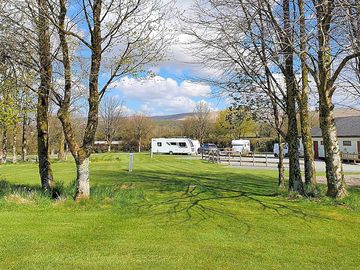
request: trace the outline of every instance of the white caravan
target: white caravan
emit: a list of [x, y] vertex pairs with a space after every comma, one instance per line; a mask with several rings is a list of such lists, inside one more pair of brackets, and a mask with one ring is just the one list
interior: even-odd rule
[[250, 140], [247, 140], [242, 139], [238, 140], [232, 140], [232, 150], [236, 152], [246, 153], [250, 152]]
[[192, 141], [190, 139], [186, 138], [153, 138], [151, 141], [151, 149], [152, 153], [156, 153], [171, 154], [169, 155], [176, 154], [191, 154], [195, 153], [194, 145]]

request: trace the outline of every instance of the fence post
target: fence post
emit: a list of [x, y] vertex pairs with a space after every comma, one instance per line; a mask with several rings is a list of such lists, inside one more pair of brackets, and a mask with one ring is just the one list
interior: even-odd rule
[[253, 151], [253, 156], [252, 154], [253, 160], [252, 159], [253, 162], [253, 166], [255, 166], [255, 153]]
[[130, 153], [129, 169], [129, 172], [132, 172], [133, 168], [133, 164], [134, 154], [132, 153]]
[[242, 166], [242, 153], [240, 152], [239, 158], [240, 156], [239, 162], [240, 160], [240, 166]]
[[230, 165], [230, 157], [231, 153], [229, 151], [228, 153], [228, 165]]
[[268, 165], [268, 154], [266, 152], [266, 168]]
[[218, 150], [217, 152], [217, 163], [221, 163], [220, 157], [220, 153]]

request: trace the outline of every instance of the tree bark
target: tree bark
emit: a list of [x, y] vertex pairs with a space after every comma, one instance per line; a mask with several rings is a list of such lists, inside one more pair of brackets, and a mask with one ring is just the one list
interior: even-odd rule
[[320, 125], [322, 132], [325, 154], [326, 171], [327, 185], [327, 196], [335, 198], [339, 198], [343, 197], [347, 195], [346, 186], [344, 179], [342, 164], [341, 154], [337, 138], [337, 133], [335, 125], [335, 120], [333, 112], [333, 105], [331, 100], [326, 94], [324, 90], [319, 90], [320, 102]]
[[65, 135], [63, 131], [61, 131], [59, 141], [58, 156], [58, 160], [63, 161], [65, 160]]
[[284, 146], [281, 135], [279, 133], [278, 137], [279, 145], [279, 151], [278, 174], [278, 186], [280, 189], [284, 189], [285, 187], [285, 177], [284, 160]]
[[28, 116], [26, 111], [25, 111], [23, 116], [22, 131], [22, 135], [21, 152], [21, 159], [24, 163], [27, 159], [27, 132], [29, 124]]
[[7, 127], [5, 127], [3, 128], [2, 141], [2, 153], [1, 162], [2, 164], [6, 164], [7, 160], [7, 143], [8, 139], [7, 134]]
[[76, 189], [75, 199], [78, 200], [85, 198], [88, 198], [90, 195], [90, 187], [89, 180], [90, 170], [89, 166], [90, 162], [89, 161], [89, 157], [83, 158], [79, 157], [76, 161], [77, 174]]
[[40, 58], [40, 86], [38, 92], [37, 115], [38, 148], [39, 166], [39, 170], [41, 181], [41, 185], [44, 190], [47, 191], [51, 190], [53, 185], [53, 176], [50, 159], [49, 150], [49, 129], [48, 122], [49, 100], [50, 94], [52, 87], [52, 70], [51, 51], [50, 38], [49, 25], [46, 12], [48, 10], [46, 0], [38, 0], [38, 9], [39, 15], [37, 23], [38, 31], [39, 56]]
[[301, 132], [302, 142], [304, 150], [304, 158], [305, 180], [305, 189], [307, 194], [313, 194], [315, 190], [316, 184], [316, 175], [314, 157], [311, 134], [311, 130], [309, 122], [309, 112], [308, 105], [309, 99], [308, 95], [309, 91], [309, 84], [308, 80], [309, 72], [307, 66], [307, 40], [306, 27], [304, 5], [304, 0], [298, 0], [298, 3], [300, 15], [300, 55], [302, 76], [301, 81], [301, 90], [298, 96], [299, 111], [301, 128]]
[[13, 164], [17, 163], [17, 153], [16, 149], [17, 141], [16, 126], [14, 129], [13, 139], [12, 150], [12, 162]]
[[101, 8], [102, 0], [93, 0], [92, 11], [93, 27], [91, 30], [91, 65], [89, 77], [89, 96], [88, 100], [89, 108], [87, 119], [87, 123], [84, 134], [83, 141], [81, 146], [76, 142], [73, 128], [70, 119], [70, 112], [71, 90], [72, 86], [71, 77], [71, 65], [68, 44], [66, 39], [65, 22], [67, 9], [65, 0], [60, 0], [59, 28], [58, 31], [60, 39], [60, 43], [62, 52], [62, 63], [64, 67], [64, 75], [65, 83], [64, 96], [60, 108], [58, 112], [58, 116], [62, 124], [65, 137], [71, 152], [75, 160], [77, 169], [75, 200], [85, 199], [90, 196], [89, 167], [89, 159], [93, 149], [98, 121], [99, 101], [98, 82], [101, 60], [101, 31], [100, 27], [101, 21]]
[[337, 133], [335, 123], [334, 111], [334, 106], [331, 99], [335, 89], [331, 73], [331, 62], [330, 35], [332, 12], [335, 4], [331, 1], [327, 2], [323, 1], [322, 5], [317, 5], [317, 12], [318, 42], [323, 45], [318, 48], [318, 72], [317, 85], [319, 97], [319, 109], [320, 127], [322, 131], [323, 142], [324, 144], [326, 169], [327, 187], [327, 196], [335, 198], [340, 198], [346, 196], [347, 194], [342, 167], [342, 162], [341, 155], [337, 138]]
[[138, 151], [140, 154], [141, 150], [141, 138], [140, 136], [138, 143]]
[[286, 107], [288, 119], [288, 125], [287, 138], [289, 153], [288, 151], [289, 159], [289, 191], [294, 191], [303, 194], [304, 192], [299, 159], [298, 142], [298, 131], [297, 122], [296, 103], [297, 93], [295, 76], [293, 68], [294, 62], [293, 56], [294, 52], [292, 47], [293, 43], [293, 32], [290, 21], [290, 0], [283, 0], [284, 26], [283, 49], [282, 47], [285, 63], [284, 72], [287, 96], [286, 97]]

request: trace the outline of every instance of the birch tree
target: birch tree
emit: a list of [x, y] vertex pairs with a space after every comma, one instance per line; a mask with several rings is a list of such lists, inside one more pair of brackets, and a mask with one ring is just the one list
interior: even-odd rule
[[[77, 169], [76, 190], [75, 199], [88, 198], [90, 194], [89, 169], [89, 161], [93, 148], [98, 121], [100, 100], [113, 82], [126, 76], [139, 74], [150, 65], [162, 58], [169, 43], [166, 22], [166, 17], [169, 13], [170, 4], [165, 4], [161, 1], [155, 0], [146, 1], [142, 0], [136, 0], [122, 1], [118, 0], [108, 1], [103, 0], [81, 1], [79, 8], [81, 13], [74, 15], [69, 13], [67, 9], [67, 0], [52, 1], [53, 10], [50, 19], [57, 29], [61, 48], [61, 55], [59, 59], [63, 68], [63, 92], [54, 94], [60, 108], [58, 113], [70, 151], [74, 157]], [[88, 108], [86, 128], [81, 143], [75, 140], [74, 129], [70, 120], [70, 106], [74, 75], [73, 60], [74, 53], [69, 45], [72, 38], [81, 43], [82, 49], [87, 50], [90, 56], [88, 78], [84, 83], [88, 85]], [[100, 74], [107, 78], [99, 81]], [[84, 35], [80, 34], [76, 29], [81, 29]], [[79, 16], [83, 19], [78, 23]]]
[[[254, 87], [247, 87], [250, 83], [259, 91], [267, 95], [274, 112], [278, 132], [289, 144], [290, 173], [289, 178], [289, 189], [304, 194], [301, 176], [298, 148], [298, 136], [296, 104], [298, 90], [294, 70], [294, 51], [293, 47], [294, 35], [292, 24], [293, 20], [290, 16], [290, 0], [272, 4], [268, 1], [241, 1], [225, 0], [223, 1], [198, 1], [195, 7], [195, 19], [191, 18], [186, 21], [194, 27], [184, 32], [193, 37], [198, 47], [193, 53], [202, 59], [202, 63], [207, 63], [209, 67], [222, 70], [221, 78], [226, 78], [231, 84], [239, 78], [245, 77], [247, 80], [239, 80], [237, 89], [241, 95], [254, 95], [254, 91], [246, 93], [245, 88], [254, 89]], [[280, 116], [279, 109], [286, 112], [288, 123], [287, 134], [284, 134], [280, 127]], [[283, 167], [280, 162], [279, 171], [280, 179], [282, 179]], [[283, 183], [283, 179], [278, 182]]]
[[37, 75], [38, 84], [27, 86], [37, 93], [37, 117], [36, 121], [37, 123], [39, 171], [42, 188], [46, 191], [51, 191], [53, 184], [53, 176], [51, 166], [49, 151], [48, 116], [50, 95], [52, 88], [52, 65], [53, 55], [51, 37], [51, 32], [48, 18], [49, 6], [46, 0], [10, 0], [4, 9], [1, 18], [2, 24], [6, 26], [1, 34], [6, 37], [6, 48], [12, 61], [19, 69], [26, 68], [34, 71]]
[[358, 48], [351, 50], [351, 37], [347, 36], [347, 32], [345, 27], [347, 19], [344, 15], [344, 6], [348, 8], [355, 5], [355, 1], [312, 0], [313, 10], [316, 20], [316, 33], [311, 43], [313, 53], [310, 53], [309, 69], [315, 81], [319, 98], [319, 110], [320, 126], [324, 143], [327, 185], [327, 195], [336, 198], [343, 197], [347, 194], [342, 167], [342, 161], [341, 154], [337, 137], [337, 132], [335, 124], [334, 108], [333, 97], [336, 90], [336, 84], [340, 76], [344, 69], [350, 61], [360, 56]]

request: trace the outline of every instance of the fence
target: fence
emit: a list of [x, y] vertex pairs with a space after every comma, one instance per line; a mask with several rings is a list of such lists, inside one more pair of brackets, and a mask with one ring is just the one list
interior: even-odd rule
[[[230, 165], [235, 165], [244, 166], [242, 165], [251, 166], [257, 166], [261, 165], [266, 167], [275, 165], [277, 166], [279, 159], [274, 157], [273, 153], [256, 153], [252, 152], [244, 153], [234, 151], [228, 148], [223, 149], [211, 150], [202, 153], [202, 159], [207, 160], [214, 163], [219, 163], [224, 162]], [[285, 159], [283, 163], [288, 163]]]
[[[249, 166], [263, 166], [267, 167], [272, 166], [277, 166], [279, 159], [278, 157], [274, 157], [274, 154], [269, 152], [261, 153], [256, 153], [252, 152], [246, 153], [242, 153], [234, 151], [230, 148], [224, 148], [222, 149], [210, 150], [206, 152], [202, 153], [202, 159], [207, 160], [214, 163], [227, 163], [230, 165], [235, 165], [240, 166], [244, 165]], [[342, 160], [345, 162], [351, 162], [356, 163], [360, 162], [360, 154], [352, 153], [342, 153]], [[288, 159], [284, 159], [284, 165], [288, 165]], [[300, 163], [303, 164], [303, 159], [300, 159]]]

